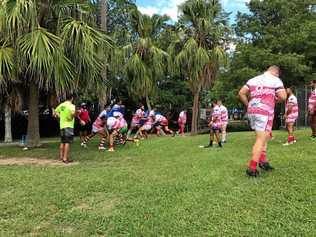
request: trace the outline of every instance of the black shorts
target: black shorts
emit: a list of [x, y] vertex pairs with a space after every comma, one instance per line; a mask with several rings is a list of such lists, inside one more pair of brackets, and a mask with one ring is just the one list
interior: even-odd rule
[[81, 132], [85, 132], [89, 131], [89, 125], [87, 122], [85, 125], [81, 125], [80, 123], [79, 127], [79, 131]]
[[211, 128], [211, 132], [216, 133], [218, 131], [220, 133], [221, 133], [221, 129], [219, 128]]
[[65, 144], [69, 144], [73, 142], [74, 138], [74, 129], [72, 128], [63, 128], [65, 129], [61, 129], [60, 132], [61, 139], [61, 143]]

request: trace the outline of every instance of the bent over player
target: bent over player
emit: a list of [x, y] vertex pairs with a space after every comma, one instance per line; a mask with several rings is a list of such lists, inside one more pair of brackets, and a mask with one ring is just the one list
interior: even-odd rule
[[282, 81], [279, 79], [280, 71], [279, 67], [271, 65], [265, 73], [249, 80], [242, 88], [239, 93], [240, 99], [247, 108], [248, 116], [252, 130], [255, 130], [256, 138], [252, 151], [252, 158], [249, 163], [248, 169], [246, 171], [246, 175], [255, 177], [259, 175], [257, 168], [257, 164], [262, 169], [268, 171], [273, 170], [273, 167], [268, 162], [266, 157], [267, 143], [269, 139], [269, 135], [272, 130], [274, 115], [275, 99], [279, 102], [286, 100], [286, 93]]

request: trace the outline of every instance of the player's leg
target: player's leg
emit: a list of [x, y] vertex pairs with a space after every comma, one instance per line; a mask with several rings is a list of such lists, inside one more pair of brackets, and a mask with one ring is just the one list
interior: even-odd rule
[[114, 142], [116, 135], [117, 137], [117, 132], [116, 130], [112, 130], [114, 131], [110, 132], [109, 143], [109, 147], [108, 151], [113, 152], [114, 150]]
[[105, 132], [104, 130], [100, 130], [99, 132], [100, 140], [98, 149], [101, 150], [105, 150], [105, 146], [106, 140], [107, 137]]
[[267, 142], [269, 138], [269, 132], [263, 131], [256, 131], [256, 139], [252, 149], [252, 159], [250, 160], [248, 168], [247, 173], [249, 176], [256, 176], [258, 175], [257, 166], [259, 162], [261, 156], [266, 147]]
[[220, 131], [218, 128], [215, 132], [216, 141], [217, 141], [219, 147], [222, 147], [222, 143], [220, 137]]
[[223, 123], [222, 128], [222, 139], [221, 140], [224, 144], [226, 141], [227, 132], [226, 134], [227, 127], [227, 123]]
[[86, 148], [86, 144], [98, 133], [98, 129], [96, 127], [92, 127], [92, 131], [91, 131], [90, 135], [89, 135], [84, 138], [82, 143], [81, 144], [82, 147]]
[[62, 160], [63, 160], [64, 154], [64, 143], [61, 143], [59, 149], [59, 159]]

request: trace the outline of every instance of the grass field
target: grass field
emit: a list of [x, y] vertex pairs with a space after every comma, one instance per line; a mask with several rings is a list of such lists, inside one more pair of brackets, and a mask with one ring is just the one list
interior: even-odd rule
[[[87, 150], [80, 149], [78, 142], [73, 145], [72, 158], [81, 162], [77, 165], [67, 167], [26, 165], [22, 166], [0, 166], [0, 236], [272, 236], [316, 236], [316, 169], [315, 142], [309, 141], [309, 130], [298, 131], [298, 143], [289, 147], [282, 146], [286, 136], [286, 132], [274, 132], [275, 138], [271, 143], [268, 153], [272, 164], [276, 169], [271, 173], [262, 173], [261, 177], [256, 179], [246, 177], [244, 172], [249, 158], [253, 133], [234, 133], [229, 136], [229, 141], [223, 149], [202, 149], [198, 146], [207, 144], [208, 136], [165, 138], [155, 138], [142, 142], [139, 147], [129, 144], [112, 154], [96, 151], [97, 140], [90, 144]], [[56, 159], [58, 143], [49, 143], [42, 149], [23, 151], [19, 147], [0, 148], [1, 159], [12, 157], [32, 157]]]

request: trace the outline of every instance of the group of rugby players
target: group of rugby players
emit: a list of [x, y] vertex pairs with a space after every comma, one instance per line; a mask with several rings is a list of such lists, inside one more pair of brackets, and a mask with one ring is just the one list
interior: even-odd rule
[[[100, 137], [99, 150], [106, 150], [105, 143], [108, 142], [109, 146], [108, 151], [113, 152], [115, 143], [119, 143], [124, 144], [128, 141], [134, 142], [138, 145], [140, 139], [147, 139], [149, 133], [154, 132], [159, 136], [169, 134], [173, 136], [177, 134], [169, 128], [168, 119], [155, 109], [146, 112], [144, 105], [140, 105], [139, 107], [133, 115], [129, 130], [128, 125], [124, 117], [125, 113], [125, 107], [121, 100], [112, 107], [106, 106], [104, 109], [98, 116], [92, 125], [92, 132], [87, 136], [88, 123], [91, 121], [89, 115], [86, 104], [82, 104], [77, 116], [80, 122], [80, 128], [81, 146], [86, 148], [88, 143], [97, 133]], [[178, 134], [183, 136], [187, 119], [187, 113], [184, 109], [179, 115], [178, 121], [179, 129]], [[134, 130], [136, 132], [134, 136], [130, 136]]]

